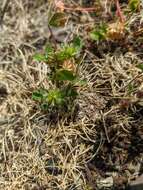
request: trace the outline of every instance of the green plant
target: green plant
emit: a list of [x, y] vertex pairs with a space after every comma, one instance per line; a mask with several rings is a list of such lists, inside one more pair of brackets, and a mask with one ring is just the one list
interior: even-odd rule
[[101, 25], [97, 27], [94, 29], [93, 30], [92, 32], [91, 30], [90, 37], [91, 39], [95, 41], [98, 41], [106, 39], [107, 30], [107, 26], [105, 24], [101, 24]]
[[[69, 69], [69, 66], [71, 63], [72, 67], [70, 68], [77, 68], [76, 65], [76, 61], [83, 44], [80, 38], [76, 37], [71, 43], [67, 45], [63, 45], [58, 49], [53, 48], [50, 44], [46, 47], [44, 53], [42, 54], [38, 54], [34, 55], [34, 59], [39, 62], [43, 62], [49, 65], [50, 71], [48, 78], [52, 81], [53, 87], [52, 89], [39, 89], [34, 91], [32, 95], [33, 100], [38, 101], [43, 109], [48, 109], [52, 107], [58, 108], [62, 108], [62, 110], [65, 106], [66, 108], [71, 109], [73, 103], [78, 94], [77, 90], [77, 86], [79, 85], [83, 85], [84, 81], [80, 80], [77, 73], [77, 69], [75, 70]], [[65, 63], [67, 63], [67, 65], [65, 68]]]
[[138, 68], [142, 71], [143, 71], [143, 64], [141, 63], [142, 64], [138, 64], [137, 67]]
[[134, 12], [138, 9], [140, 2], [140, 0], [129, 0], [129, 7], [132, 12]]
[[62, 12], [57, 12], [53, 14], [49, 21], [49, 25], [53, 27], [60, 27], [65, 25], [66, 19], [66, 15]]

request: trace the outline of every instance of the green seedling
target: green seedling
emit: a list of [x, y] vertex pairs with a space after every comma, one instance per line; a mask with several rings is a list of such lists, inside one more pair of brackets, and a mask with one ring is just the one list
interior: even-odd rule
[[63, 68], [64, 62], [67, 61], [72, 60], [72, 64], [76, 64], [76, 60], [78, 59], [79, 53], [83, 45], [82, 40], [78, 37], [76, 37], [73, 41], [73, 42], [68, 45], [62, 45], [58, 50], [53, 48], [50, 44], [45, 49], [44, 53], [42, 54], [38, 54], [34, 55], [34, 59], [38, 62], [43, 62], [49, 65], [50, 71], [48, 78], [52, 81], [53, 87], [52, 89], [47, 89], [49, 90], [43, 89], [39, 89], [33, 92], [32, 96], [33, 100], [34, 100], [40, 103], [41, 107], [44, 109], [48, 109], [52, 107], [61, 108], [71, 108], [75, 99], [76, 99], [77, 95], [78, 95], [77, 86], [81, 86], [86, 84], [84, 80], [80, 80], [78, 75], [76, 71], [69, 70], [65, 68]]
[[101, 25], [95, 28], [90, 34], [90, 38], [95, 41], [100, 41], [106, 39], [107, 31], [107, 26], [105, 24], [101, 24]]

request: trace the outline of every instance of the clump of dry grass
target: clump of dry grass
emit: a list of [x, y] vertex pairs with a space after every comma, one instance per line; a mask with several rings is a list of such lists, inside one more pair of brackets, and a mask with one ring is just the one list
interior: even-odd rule
[[[8, 12], [5, 16], [5, 23], [0, 33], [0, 61], [1, 65], [0, 74], [0, 156], [0, 189], [12, 190], [21, 189], [30, 190], [59, 189], [64, 190], [99, 189], [98, 181], [105, 179], [109, 176], [113, 177], [115, 187], [121, 187], [136, 175], [138, 175], [140, 166], [141, 166], [143, 145], [142, 139], [143, 131], [141, 98], [137, 101], [137, 90], [142, 91], [142, 74], [137, 65], [142, 62], [135, 51], [123, 53], [120, 47], [119, 53], [113, 52], [105, 53], [103, 47], [98, 44], [103, 52], [102, 58], [98, 58], [95, 49], [93, 52], [90, 48], [84, 51], [83, 61], [79, 67], [79, 71], [81, 78], [85, 78], [88, 84], [86, 88], [79, 89], [80, 94], [76, 102], [78, 106], [78, 112], [74, 120], [61, 119], [54, 122], [50, 121], [49, 113], [42, 112], [36, 102], [33, 101], [31, 97], [32, 92], [40, 86], [48, 88], [51, 84], [47, 79], [47, 67], [44, 63], [38, 64], [32, 60], [33, 53], [38, 50], [42, 50], [50, 35], [46, 24], [48, 15], [47, 8], [49, 4], [42, 1], [19, 1], [20, 2], [10, 3]], [[76, 32], [82, 30], [83, 26], [79, 25], [71, 29]], [[135, 88], [130, 92], [130, 84]], [[56, 119], [57, 115], [52, 117]], [[87, 15], [88, 19], [91, 16]]]

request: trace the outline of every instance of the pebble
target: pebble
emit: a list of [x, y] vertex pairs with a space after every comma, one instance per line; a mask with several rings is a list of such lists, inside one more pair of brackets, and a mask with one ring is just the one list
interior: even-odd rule
[[136, 181], [131, 182], [130, 186], [130, 190], [143, 190], [143, 175], [142, 175], [135, 180]]
[[112, 177], [108, 177], [104, 179], [97, 180], [97, 185], [98, 189], [107, 188], [112, 188], [113, 186], [114, 181], [113, 183], [113, 177], [111, 176]]

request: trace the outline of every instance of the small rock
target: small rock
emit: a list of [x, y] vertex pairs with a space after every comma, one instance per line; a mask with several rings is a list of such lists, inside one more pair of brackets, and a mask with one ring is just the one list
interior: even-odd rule
[[118, 189], [123, 189], [123, 187], [125, 187], [128, 182], [128, 177], [123, 175], [121, 176], [115, 176], [114, 179], [114, 186], [120, 188]]
[[142, 175], [135, 180], [136, 181], [131, 182], [130, 186], [130, 190], [142, 190], [143, 188], [143, 175]]
[[105, 188], [109, 188], [113, 187], [113, 177], [112, 176], [110, 177], [106, 177], [108, 178], [98, 180], [97, 183], [97, 187], [100, 189]]

